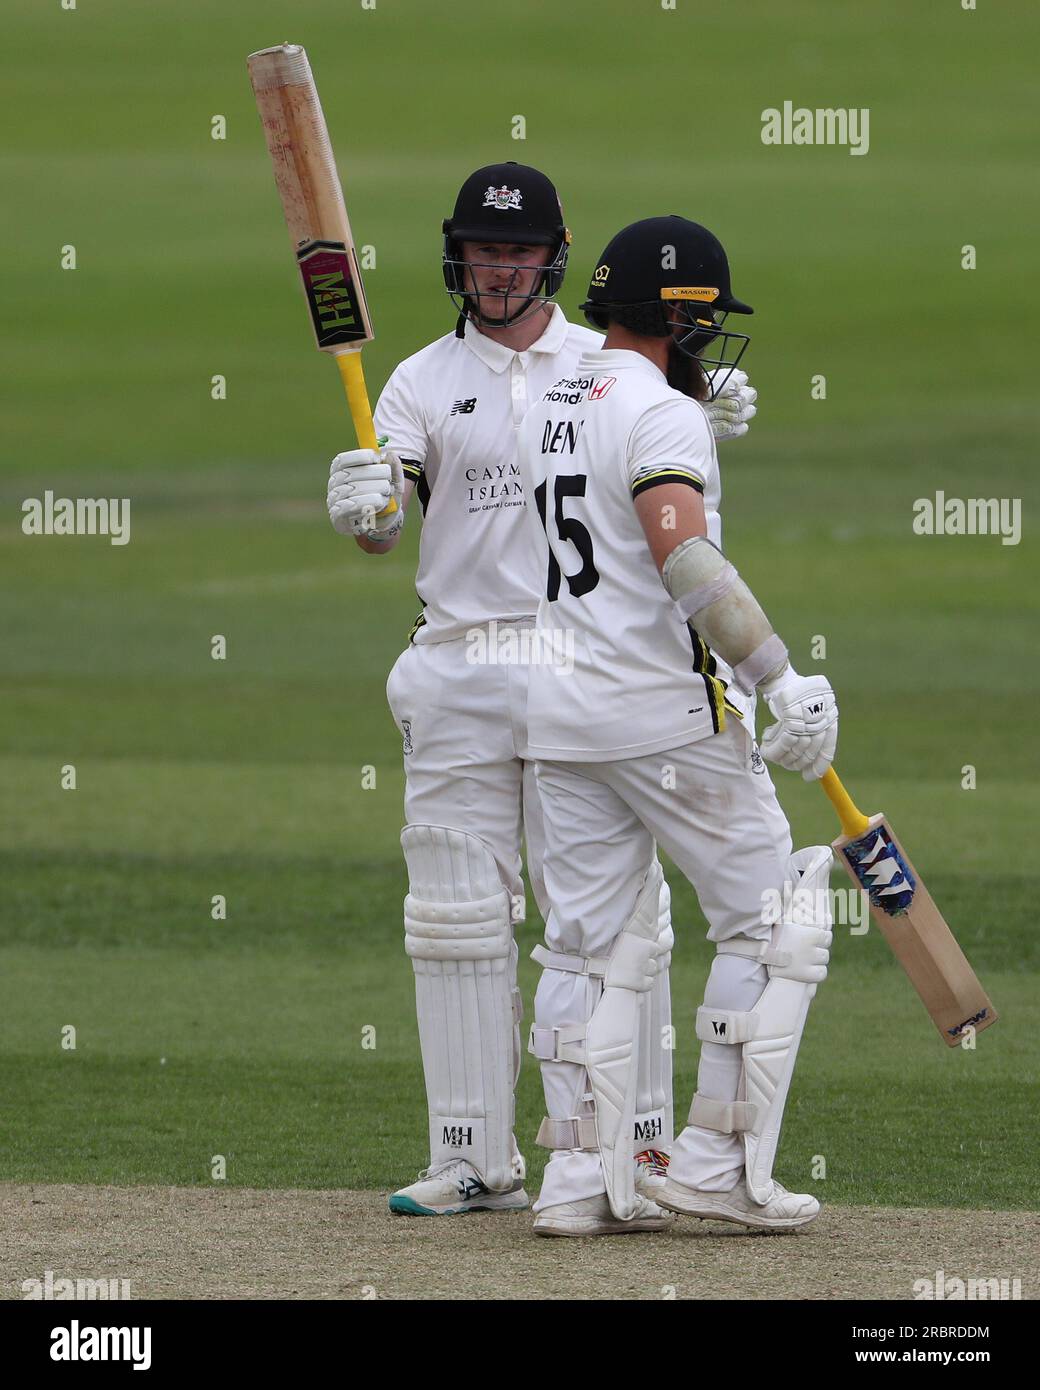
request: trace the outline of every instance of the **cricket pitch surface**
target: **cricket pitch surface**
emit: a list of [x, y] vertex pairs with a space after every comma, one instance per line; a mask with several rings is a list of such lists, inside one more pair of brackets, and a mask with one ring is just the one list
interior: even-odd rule
[[0, 1259], [0, 1298], [24, 1300], [23, 1280], [123, 1279], [130, 1298], [192, 1300], [289, 1298], [294, 1299], [913, 1299], [915, 1279], [992, 1278], [1020, 1281], [1022, 1299], [1037, 1297], [1040, 1212], [825, 1206], [816, 1222], [796, 1234], [749, 1233], [744, 1227], [677, 1217], [673, 1232], [579, 1239], [545, 1239], [532, 1235], [530, 1212], [423, 1218], [391, 1216], [385, 1194], [371, 1191], [0, 1184], [0, 1227], [6, 1232]]

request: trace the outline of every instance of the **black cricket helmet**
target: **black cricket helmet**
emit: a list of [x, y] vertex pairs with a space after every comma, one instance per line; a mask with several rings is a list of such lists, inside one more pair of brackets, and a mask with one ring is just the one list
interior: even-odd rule
[[749, 341], [749, 336], [722, 328], [730, 313], [751, 314], [753, 309], [732, 295], [728, 261], [723, 246], [707, 228], [676, 215], [641, 220], [624, 228], [608, 243], [592, 276], [586, 301], [580, 306], [590, 323], [603, 330], [613, 321], [640, 335], [673, 338], [678, 350], [711, 370], [710, 399], [715, 399], [738, 364]]
[[[504, 326], [524, 318], [533, 304], [550, 301], [559, 291], [566, 267], [571, 236], [565, 225], [560, 201], [553, 183], [543, 172], [510, 161], [481, 167], [468, 177], [460, 190], [452, 216], [444, 220], [443, 274], [446, 288], [461, 315], [491, 326]], [[465, 241], [546, 246], [552, 248], [550, 258], [528, 294], [513, 294], [520, 275], [532, 267], [504, 266], [513, 272], [504, 294], [495, 294], [495, 307], [502, 312], [493, 316], [484, 312], [479, 301], [490, 296], [475, 294], [466, 283], [467, 266], [482, 264], [463, 260], [461, 243]]]

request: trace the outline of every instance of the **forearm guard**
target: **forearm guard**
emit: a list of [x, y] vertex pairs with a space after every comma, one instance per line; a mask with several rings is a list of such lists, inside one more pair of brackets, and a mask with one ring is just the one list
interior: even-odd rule
[[752, 593], [735, 568], [707, 537], [695, 537], [682, 542], [668, 557], [663, 570], [663, 581], [683, 620], [691, 624], [700, 636], [733, 670], [736, 683], [748, 693], [764, 680], [779, 673], [788, 662], [787, 650]]

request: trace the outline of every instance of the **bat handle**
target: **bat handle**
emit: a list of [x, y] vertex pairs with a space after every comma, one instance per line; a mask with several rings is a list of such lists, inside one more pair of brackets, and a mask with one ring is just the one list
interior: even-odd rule
[[[362, 366], [360, 349], [337, 353], [335, 357], [344, 386], [359, 445], [363, 449], [378, 450], [378, 444]], [[397, 502], [391, 497], [389, 504], [377, 515], [381, 517], [393, 514], [397, 509]]]
[[840, 780], [835, 770], [831, 766], [820, 780], [820, 784], [833, 805], [841, 822], [844, 834], [851, 839], [860, 838], [869, 828], [869, 819], [860, 812]]

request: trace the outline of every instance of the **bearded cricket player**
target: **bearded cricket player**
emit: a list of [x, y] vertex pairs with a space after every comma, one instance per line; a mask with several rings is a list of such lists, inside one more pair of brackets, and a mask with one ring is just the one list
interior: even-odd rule
[[[705, 407], [738, 363], [749, 339], [727, 321], [753, 311], [732, 293], [728, 260], [719, 239], [699, 224], [672, 215], [632, 224], [612, 239], [594, 270], [584, 311], [607, 338], [556, 380], [530, 410], [519, 433], [524, 492], [538, 500], [525, 519], [543, 571], [537, 631], [549, 649], [556, 632], [573, 633], [574, 665], [544, 663], [530, 668], [526, 733], [543, 817], [543, 872], [549, 903], [532, 1047], [541, 1060], [551, 1154], [535, 1209], [537, 1235], [576, 1236], [660, 1230], [678, 1213], [775, 1230], [791, 1230], [812, 1221], [820, 1207], [814, 1196], [789, 1192], [771, 1176], [782, 1117], [810, 1001], [826, 973], [831, 936], [827, 886], [832, 855], [828, 845], [793, 853], [789, 829], [754, 737], [754, 696], [762, 695], [776, 721], [762, 736], [764, 758], [814, 779], [824, 775], [835, 753], [838, 714], [834, 693], [823, 676], [801, 677], [751, 591], [722, 551], [721, 490], [715, 442]], [[643, 1035], [635, 1023], [673, 949], [660, 918], [660, 844], [696, 890], [716, 953], [695, 1027], [701, 1046], [697, 1090], [660, 1188], [649, 1192], [633, 1182], [630, 1133], [638, 1102]]]

